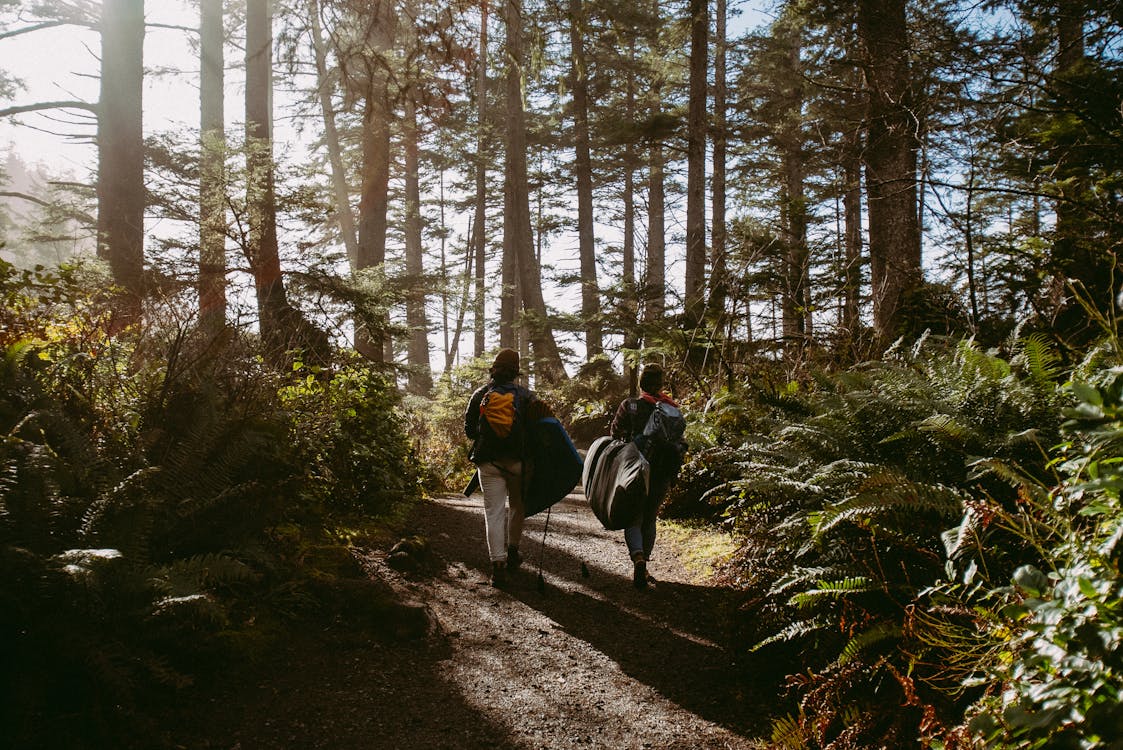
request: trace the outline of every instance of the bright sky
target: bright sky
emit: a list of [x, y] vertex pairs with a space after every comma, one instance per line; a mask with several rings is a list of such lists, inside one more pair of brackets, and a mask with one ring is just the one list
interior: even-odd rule
[[[188, 34], [181, 30], [158, 28], [155, 24], [197, 28], [199, 12], [183, 0], [148, 0], [146, 11], [147, 28], [144, 53], [146, 69], [144, 108], [146, 133], [165, 130], [176, 124], [198, 127], [197, 52], [190, 47]], [[0, 40], [0, 69], [26, 82], [26, 90], [18, 94], [14, 103], [76, 99], [94, 102], [98, 99], [97, 69], [100, 41], [96, 31], [71, 27], [62, 27]], [[76, 118], [58, 112], [20, 115], [17, 126], [11, 119], [0, 120], [0, 149], [6, 150], [11, 143], [27, 162], [42, 162], [53, 170], [73, 171], [78, 177], [92, 169], [96, 161], [92, 146], [76, 143], [57, 134], [92, 134], [92, 127], [75, 127], [65, 124]], [[241, 73], [229, 49], [227, 53], [227, 114], [231, 125], [241, 117]], [[730, 22], [730, 35], [768, 21], [763, 11], [747, 10]], [[277, 121], [277, 141], [284, 144], [283, 121]], [[741, 5], [770, 5], [769, 0], [752, 0]]]
[[[198, 128], [198, 54], [190, 48], [188, 32], [151, 26], [156, 23], [197, 28], [199, 13], [181, 0], [149, 1], [146, 13], [145, 63], [144, 118], [146, 134], [166, 130], [178, 124]], [[98, 100], [99, 35], [95, 30], [60, 26], [0, 41], [0, 69], [26, 82], [26, 90], [17, 95], [15, 103], [77, 99], [93, 102]], [[12, 144], [27, 162], [41, 161], [52, 169], [73, 171], [77, 177], [88, 173], [96, 165], [96, 153], [92, 145], [75, 142], [58, 134], [93, 134], [93, 126], [70, 126], [65, 123], [78, 120], [64, 113], [21, 114], [17, 125], [10, 121], [0, 121], [0, 149]], [[240, 71], [228, 70], [227, 113], [240, 113]]]
[[[198, 129], [198, 53], [191, 45], [191, 33], [159, 26], [198, 27], [198, 10], [184, 0], [148, 0], [146, 10], [144, 115], [145, 134], [185, 128]], [[73, 99], [97, 102], [100, 37], [95, 30], [63, 26], [0, 40], [0, 69], [24, 82], [26, 87], [7, 105]], [[0, 153], [13, 148], [26, 163], [40, 163], [57, 176], [92, 182], [97, 153], [91, 142], [66, 136], [80, 135], [89, 138], [94, 134], [93, 124], [76, 114], [56, 111], [21, 115], [15, 119], [0, 120]], [[243, 74], [240, 68], [240, 53], [227, 47], [226, 108], [228, 127], [243, 119]], [[274, 138], [279, 150], [300, 145], [300, 139], [283, 117], [284, 105], [278, 92]], [[738, 17], [729, 19], [730, 38], [770, 20], [766, 12], [745, 9]], [[558, 263], [559, 270], [576, 270], [576, 251], [564, 237], [553, 251], [570, 259]], [[730, 0], [730, 6], [772, 6], [772, 0]], [[159, 233], [161, 228], [149, 225], [148, 231]], [[675, 231], [673, 217], [667, 229]], [[556, 301], [564, 308], [569, 302]], [[8, 25], [8, 30], [24, 24]]]

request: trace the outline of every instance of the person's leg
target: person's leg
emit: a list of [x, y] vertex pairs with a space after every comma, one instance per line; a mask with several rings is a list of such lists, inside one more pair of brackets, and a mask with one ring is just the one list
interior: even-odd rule
[[505, 473], [507, 480], [507, 486], [509, 510], [507, 517], [507, 527], [506, 538], [508, 567], [517, 568], [523, 559], [518, 551], [524, 526], [525, 514], [525, 508], [523, 494], [524, 479], [522, 462], [516, 461], [500, 462], [500, 467]]
[[642, 539], [641, 548], [646, 560], [650, 560], [656, 539], [657, 527], [656, 523], [659, 509], [669, 489], [670, 479], [657, 482], [653, 481], [649, 495], [649, 501], [642, 518], [640, 529]]
[[489, 558], [493, 563], [506, 561], [507, 553], [505, 540], [506, 532], [506, 506], [508, 487], [507, 480], [503, 472], [494, 463], [484, 463], [479, 466], [480, 484], [484, 498], [485, 524], [486, 536]]
[[624, 530], [624, 537], [633, 565], [633, 583], [636, 588], [642, 589], [647, 587], [646, 557], [644, 550], [644, 542], [643, 525], [642, 520], [640, 525], [629, 527]]

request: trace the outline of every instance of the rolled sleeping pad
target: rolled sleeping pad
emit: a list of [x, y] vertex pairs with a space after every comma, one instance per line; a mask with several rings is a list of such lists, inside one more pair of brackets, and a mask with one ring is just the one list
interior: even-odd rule
[[623, 442], [605, 435], [593, 442], [586, 455], [582, 476], [584, 490], [594, 513], [605, 529], [610, 530], [624, 529], [639, 524], [648, 497], [650, 484], [650, 465], [633, 442]]

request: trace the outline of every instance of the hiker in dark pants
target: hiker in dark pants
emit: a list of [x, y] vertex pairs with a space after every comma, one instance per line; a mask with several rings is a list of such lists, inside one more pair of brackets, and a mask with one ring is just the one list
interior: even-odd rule
[[503, 348], [497, 355], [489, 371], [491, 380], [472, 395], [465, 413], [464, 423], [466, 436], [474, 441], [469, 458], [478, 466], [478, 477], [484, 497], [486, 539], [491, 566], [491, 584], [500, 587], [506, 582], [507, 571], [516, 569], [522, 561], [518, 548], [522, 533], [524, 518], [523, 492], [529, 468], [524, 464], [526, 420], [549, 415], [550, 409], [530, 391], [514, 382], [520, 375], [520, 361], [518, 351]]
[[[643, 589], [654, 586], [654, 579], [647, 567], [653, 550], [656, 537], [656, 519], [660, 506], [680, 468], [686, 445], [654, 446], [645, 453], [650, 465], [649, 493], [639, 524], [625, 529], [624, 536], [633, 566], [633, 582], [636, 588]], [[625, 399], [618, 407], [610, 428], [610, 435], [617, 440], [632, 441], [642, 434], [657, 404], [661, 402], [678, 408], [668, 395], [663, 392], [664, 376], [662, 367], [657, 364], [648, 364], [643, 368], [639, 383], [642, 393], [640, 397]]]

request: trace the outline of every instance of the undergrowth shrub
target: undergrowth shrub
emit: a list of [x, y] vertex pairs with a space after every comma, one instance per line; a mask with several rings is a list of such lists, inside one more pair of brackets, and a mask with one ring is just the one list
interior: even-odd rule
[[469, 445], [464, 432], [464, 412], [472, 393], [487, 382], [490, 359], [480, 358], [452, 368], [444, 373], [435, 385], [433, 398], [416, 406], [414, 410], [415, 420], [419, 425], [415, 433], [428, 472], [430, 489], [441, 492], [457, 492], [463, 490], [475, 468], [468, 459]]
[[344, 362], [331, 370], [295, 364], [293, 378], [279, 390], [281, 403], [286, 410], [291, 431], [287, 440], [292, 447], [289, 459], [300, 474], [299, 497], [316, 514], [336, 514], [359, 513], [371, 516], [385, 515], [400, 503], [418, 496], [420, 489], [420, 457], [410, 442], [409, 427], [399, 395], [392, 381], [368, 368], [356, 358]]
[[[915, 737], [955, 718], [969, 700], [959, 684], [949, 685], [939, 672], [942, 645], [927, 637], [915, 611], [926, 611], [925, 591], [946, 574], [942, 532], [960, 517], [969, 497], [992, 497], [1000, 504], [1015, 505], [1019, 495], [1003, 479], [979, 468], [1000, 460], [1036, 476], [1045, 477], [1043, 447], [1057, 442], [1056, 359], [1042, 340], [1026, 339], [1010, 362], [982, 351], [969, 341], [945, 344], [922, 340], [910, 349], [890, 353], [886, 360], [817, 379], [767, 433], [746, 436], [741, 446], [740, 477], [723, 486], [729, 517], [743, 543], [729, 575], [746, 593], [740, 636], [748, 653], [747, 666], [759, 678], [808, 673], [789, 682], [796, 712], [776, 725], [774, 739], [780, 746], [792, 748], [894, 746], [900, 737]], [[1025, 558], [1013, 549], [1005, 561], [995, 559], [996, 570]], [[911, 707], [893, 713], [887, 723], [885, 706]]]
[[[1053, 464], [1060, 480], [1053, 486], [1008, 471], [1024, 502], [1012, 510], [992, 503], [979, 504], [953, 532], [956, 539], [976, 539], [978, 544], [948, 546], [960, 575], [938, 592], [972, 615], [961, 629], [970, 633], [975, 658], [963, 678], [965, 684], [986, 686], [986, 693], [969, 711], [964, 734], [995, 748], [1115, 748], [1123, 734], [1123, 581], [1119, 570], [1123, 549], [1123, 507], [1120, 503], [1123, 475], [1123, 367], [1101, 365], [1102, 369], [1086, 371], [1067, 387], [1075, 405], [1066, 410], [1065, 439], [1056, 450]], [[1037, 560], [1021, 566], [1010, 575], [986, 575], [990, 529], [1004, 527], [1040, 554]]]
[[[364, 576], [326, 515], [383, 513], [393, 503], [417, 493], [412, 457], [393, 386], [350, 362], [329, 373], [278, 373], [263, 364], [254, 341], [228, 330], [216, 337], [200, 335], [172, 301], [148, 301], [144, 326], [110, 335], [109, 285], [94, 266], [22, 272], [0, 265], [0, 485], [0, 721], [8, 741], [17, 747], [151, 747], [159, 744], [152, 718], [198, 677], [212, 675], [260, 641], [270, 622], [315, 608], [324, 577]], [[308, 560], [330, 561], [311, 572]]]

